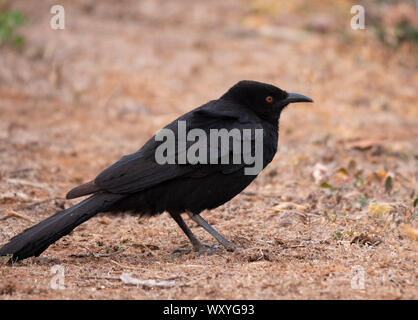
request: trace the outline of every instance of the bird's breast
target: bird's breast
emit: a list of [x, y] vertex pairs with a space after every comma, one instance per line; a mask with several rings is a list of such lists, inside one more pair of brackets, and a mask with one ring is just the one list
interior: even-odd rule
[[278, 134], [277, 130], [276, 132], [272, 130], [267, 130], [265, 136], [264, 134], [263, 147], [263, 163], [265, 168], [273, 159], [277, 151], [278, 143]]

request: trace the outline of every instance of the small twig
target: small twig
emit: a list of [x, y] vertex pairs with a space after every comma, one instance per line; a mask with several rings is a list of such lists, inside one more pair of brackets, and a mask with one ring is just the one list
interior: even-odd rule
[[121, 280], [117, 277], [105, 277], [89, 276], [79, 276], [76, 278], [86, 279], [103, 280], [110, 280], [115, 281], [119, 281]]
[[32, 204], [25, 205], [18, 207], [18, 211], [19, 210], [31, 209], [41, 204], [52, 201], [59, 200], [64, 200], [66, 199], [59, 197], [55, 197], [57, 198], [49, 198], [35, 202], [31, 203]]
[[112, 253], [104, 254], [96, 253], [92, 253], [90, 254], [94, 257], [100, 258], [101, 257], [109, 257], [117, 254], [122, 252], [123, 250], [118, 251], [120, 250], [117, 251]]
[[28, 167], [30, 168], [25, 168], [14, 170], [9, 172], [9, 175], [15, 175], [25, 172], [33, 171], [35, 169], [33, 168]]
[[110, 260], [110, 262], [111, 262], [122, 268], [130, 269], [133, 270], [140, 269], [144, 269], [146, 268], [134, 267], [133, 267], [125, 265], [119, 263], [114, 260]]
[[19, 213], [12, 210], [7, 212], [6, 213], [2, 218], [1, 216], [0, 220], [5, 220], [11, 217], [14, 217], [22, 219], [33, 223], [34, 221], [29, 217]]
[[43, 189], [49, 189], [46, 184], [43, 184], [29, 181], [20, 179], [14, 179], [10, 178], [6, 180], [8, 181], [6, 182], [13, 184], [17, 184], [30, 186]]
[[[130, 266], [119, 263], [116, 261], [111, 259], [110, 262], [111, 262], [116, 265], [122, 268], [134, 270], [144, 270], [148, 271], [150, 270], [149, 268], [135, 267]], [[157, 270], [157, 272], [162, 272], [158, 270]]]
[[245, 191], [241, 192], [241, 196], [242, 195], [250, 197], [278, 197], [278, 193], [271, 192], [267, 192], [259, 190], [260, 191]]
[[104, 254], [89, 252], [85, 254], [71, 254], [70, 257], [82, 258], [87, 257], [97, 257], [95, 258], [109, 257], [120, 253], [124, 251], [124, 249], [123, 248], [119, 248], [117, 251], [110, 253]]

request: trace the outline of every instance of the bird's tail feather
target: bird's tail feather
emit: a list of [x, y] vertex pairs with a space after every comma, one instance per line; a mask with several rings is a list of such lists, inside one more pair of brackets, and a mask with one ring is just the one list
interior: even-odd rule
[[118, 194], [100, 193], [94, 195], [75, 205], [65, 210], [60, 211], [36, 225], [28, 229], [14, 237], [0, 249], [0, 256], [12, 255], [12, 261], [18, 261], [33, 256], [38, 256], [53, 243], [62, 237], [68, 234], [79, 225], [100, 212], [106, 211], [109, 206], [121, 199], [123, 195]]

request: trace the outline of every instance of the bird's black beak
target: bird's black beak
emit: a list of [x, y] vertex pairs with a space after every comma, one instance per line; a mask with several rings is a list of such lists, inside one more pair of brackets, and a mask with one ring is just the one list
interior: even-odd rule
[[310, 98], [304, 95], [296, 93], [288, 93], [288, 94], [287, 98], [284, 99], [279, 102], [279, 106], [282, 107], [283, 107], [291, 103], [300, 102], [312, 102], [314, 101]]

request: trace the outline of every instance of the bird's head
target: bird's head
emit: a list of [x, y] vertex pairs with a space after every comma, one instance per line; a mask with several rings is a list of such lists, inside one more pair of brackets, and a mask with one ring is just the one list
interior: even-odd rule
[[277, 120], [281, 112], [288, 104], [298, 102], [313, 102], [313, 100], [306, 96], [296, 93], [289, 93], [279, 88], [269, 84], [253, 81], [244, 80], [237, 83], [224, 94], [221, 99], [231, 100], [242, 105], [244, 105], [249, 108], [262, 118]]

